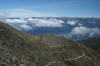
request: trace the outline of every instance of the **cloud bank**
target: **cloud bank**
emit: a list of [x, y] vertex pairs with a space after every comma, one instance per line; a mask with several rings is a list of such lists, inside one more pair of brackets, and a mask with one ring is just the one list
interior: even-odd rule
[[72, 35], [77, 36], [83, 36], [83, 37], [87, 35], [87, 34], [91, 37], [92, 37], [97, 34], [100, 34], [100, 29], [96, 28], [98, 27], [93, 28], [89, 28], [82, 26], [78, 27], [73, 28], [71, 32], [70, 31], [70, 35], [74, 36]]
[[[9, 19], [4, 18], [5, 21], [3, 22], [5, 22], [18, 29], [22, 31], [26, 32], [32, 29], [37, 30], [34, 28], [41, 27], [46, 27], [44, 28], [51, 27], [59, 27], [60, 28], [61, 27], [60, 31], [62, 32], [58, 33], [57, 34], [57, 35], [65, 37], [69, 39], [79, 40], [78, 39], [80, 40], [81, 39], [86, 39], [92, 37], [96, 37], [100, 36], [100, 27], [97, 25], [100, 23], [95, 21], [95, 25], [94, 22], [93, 22], [86, 21], [88, 22], [83, 21], [85, 22], [76, 20], [72, 19], [74, 20], [71, 20], [67, 21], [69, 20], [64, 21], [61, 19], [49, 17], [49, 18], [42, 17], [38, 18], [36, 17], [32, 17], [34, 18], [26, 18], [24, 19], [20, 18], [22, 19], [18, 18], [10, 18], [12, 19], [8, 18]], [[1, 18], [0, 21], [2, 19], [3, 20], [3, 16], [2, 18], [0, 17]], [[95, 28], [92, 28], [93, 27]]]
[[25, 24], [20, 25], [21, 28], [28, 30], [32, 29], [32, 27]]
[[6, 19], [7, 22], [12, 23], [28, 23], [23, 19]]
[[40, 27], [63, 27], [62, 23], [64, 23], [64, 21], [55, 19], [50, 18], [52, 19], [34, 19], [30, 18], [28, 19], [30, 23], [32, 23], [33, 26]]
[[63, 25], [64, 23], [64, 21], [52, 18], [48, 19], [45, 18], [41, 19], [37, 18], [31, 19], [33, 18], [30, 18], [26, 19], [6, 19], [6, 21], [4, 21], [14, 27], [17, 27], [15, 28], [22, 30], [20, 29], [29, 30], [35, 27], [63, 27], [62, 23]]
[[72, 29], [69, 33], [61, 33], [56, 35], [61, 36], [62, 36], [72, 40], [82, 40], [93, 37], [99, 37], [100, 35], [100, 29], [96, 27], [94, 28], [90, 28], [83, 26], [79, 26], [81, 27], [76, 27]]
[[77, 21], [73, 20], [71, 21], [70, 19], [67, 23], [67, 24], [72, 25], [76, 25]]

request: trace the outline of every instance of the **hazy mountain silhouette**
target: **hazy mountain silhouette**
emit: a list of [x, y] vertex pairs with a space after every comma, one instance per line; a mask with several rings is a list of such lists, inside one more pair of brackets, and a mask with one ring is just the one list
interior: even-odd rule
[[88, 47], [100, 53], [100, 37], [96, 38], [98, 37], [94, 38], [91, 38], [86, 40], [78, 41], [79, 43]]

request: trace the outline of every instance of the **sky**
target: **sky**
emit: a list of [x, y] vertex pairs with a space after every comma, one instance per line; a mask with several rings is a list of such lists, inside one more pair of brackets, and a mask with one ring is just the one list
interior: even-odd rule
[[0, 0], [0, 16], [11, 17], [18, 17], [22, 18], [31, 17], [66, 17], [64, 16], [69, 17], [95, 17], [100, 18], [100, 0]]

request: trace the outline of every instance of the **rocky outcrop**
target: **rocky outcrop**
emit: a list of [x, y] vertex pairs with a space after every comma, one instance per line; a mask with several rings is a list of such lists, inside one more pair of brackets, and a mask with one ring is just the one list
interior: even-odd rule
[[77, 43], [65, 38], [57, 36], [51, 34], [35, 35], [30, 35], [22, 32], [8, 25], [1, 22], [0, 23], [0, 66], [100, 66], [100, 61], [99, 54], [98, 54], [94, 51], [88, 48]]

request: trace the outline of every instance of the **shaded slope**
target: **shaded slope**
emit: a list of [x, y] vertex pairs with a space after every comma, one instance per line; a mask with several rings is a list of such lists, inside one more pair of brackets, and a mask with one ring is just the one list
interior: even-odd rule
[[100, 53], [100, 37], [96, 38], [91, 38], [86, 40], [80, 41], [78, 41], [79, 43], [88, 47]]
[[31, 35], [27, 34], [15, 29], [12, 27], [8, 25], [1, 22], [0, 23], [0, 66], [100, 66], [100, 60], [98, 56], [99, 56], [96, 52], [81, 45], [68, 39], [49, 34], [37, 35]]

